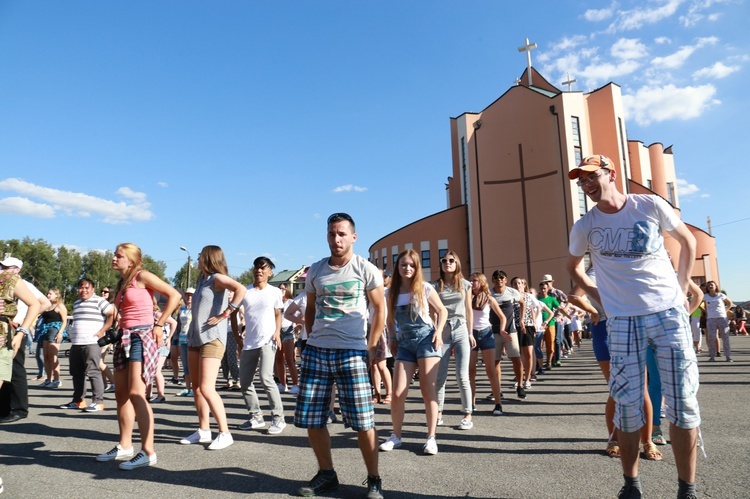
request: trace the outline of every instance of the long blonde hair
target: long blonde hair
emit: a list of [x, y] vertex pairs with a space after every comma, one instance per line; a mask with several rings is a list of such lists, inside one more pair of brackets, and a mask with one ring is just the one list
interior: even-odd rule
[[141, 249], [133, 243], [126, 242], [120, 244], [116, 247], [116, 251], [121, 249], [125, 255], [134, 265], [127, 271], [123, 273], [118, 283], [115, 295], [119, 294], [122, 291], [128, 286], [137, 272], [141, 270], [143, 261]]
[[411, 281], [410, 290], [412, 297], [410, 304], [410, 316], [416, 317], [413, 312], [416, 310], [418, 314], [423, 307], [424, 299], [424, 282], [420, 258], [418, 253], [412, 249], [401, 251], [397, 258], [388, 295], [388, 311], [391, 317], [395, 317], [395, 310], [402, 282], [402, 278], [398, 270], [401, 259], [407, 256], [411, 257], [415, 266], [415, 272]]
[[478, 293], [473, 293], [472, 304], [472, 308], [476, 310], [482, 310], [486, 306], [488, 302], [490, 297], [489, 288], [486, 276], [482, 273], [474, 273], [469, 277], [476, 279], [480, 284], [480, 289]]

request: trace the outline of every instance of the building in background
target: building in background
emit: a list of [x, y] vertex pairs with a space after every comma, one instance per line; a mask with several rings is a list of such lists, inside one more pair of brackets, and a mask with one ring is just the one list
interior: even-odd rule
[[[544, 274], [552, 274], [558, 287], [567, 290], [571, 282], [566, 270], [569, 233], [574, 222], [593, 206], [575, 182], [568, 179], [568, 173], [588, 154], [604, 154], [613, 160], [621, 192], [657, 194], [667, 200], [680, 215], [673, 150], [657, 142], [647, 146], [636, 140], [628, 140], [620, 87], [614, 82], [588, 93], [558, 89], [547, 81], [530, 64], [517, 83], [481, 112], [466, 112], [450, 120], [452, 147], [452, 173], [446, 185], [447, 209], [416, 221], [381, 238], [369, 248], [370, 260], [379, 267], [393, 271], [398, 252], [411, 248], [421, 253], [426, 278], [433, 279], [438, 276], [440, 259], [450, 248], [461, 257], [465, 275], [477, 271], [490, 275], [495, 269], [502, 269], [510, 276], [523, 276], [535, 287]], [[715, 239], [699, 228], [686, 223], [697, 240], [697, 254], [692, 277], [698, 282], [719, 279]], [[665, 244], [676, 262], [679, 245], [667, 235]]]

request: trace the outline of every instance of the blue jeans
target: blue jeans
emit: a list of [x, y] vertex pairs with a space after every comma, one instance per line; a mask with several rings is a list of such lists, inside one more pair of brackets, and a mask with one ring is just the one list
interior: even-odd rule
[[470, 348], [469, 334], [464, 323], [453, 330], [448, 321], [443, 330], [443, 343], [441, 349], [442, 356], [440, 361], [436, 384], [438, 399], [438, 408], [439, 412], [443, 411], [445, 395], [445, 384], [447, 379], [451, 354], [452, 349], [455, 353], [455, 366], [456, 376], [460, 391], [462, 414], [471, 414], [472, 410], [471, 403], [471, 388], [469, 376]]
[[652, 422], [654, 426], [661, 426], [661, 417], [660, 417], [662, 398], [660, 374], [658, 368], [655, 354], [653, 349], [649, 346], [646, 352], [646, 359], [648, 378], [648, 391], [653, 407], [653, 411]]

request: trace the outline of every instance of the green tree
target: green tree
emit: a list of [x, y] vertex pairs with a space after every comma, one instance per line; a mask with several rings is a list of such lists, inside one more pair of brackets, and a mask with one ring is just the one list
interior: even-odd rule
[[235, 280], [246, 286], [247, 286], [251, 285], [254, 281], [253, 269], [251, 268], [241, 274], [239, 277], [235, 278]]
[[113, 252], [108, 250], [104, 251], [91, 250], [81, 257], [81, 277], [86, 277], [90, 279], [94, 282], [96, 291], [100, 290], [104, 286], [114, 286], [118, 282], [120, 275], [112, 269]]
[[82, 262], [81, 255], [75, 250], [62, 246], [57, 249], [57, 274], [50, 286], [59, 289], [65, 302], [68, 303], [69, 296], [77, 297], [76, 285], [82, 274]]
[[189, 287], [195, 287], [200, 273], [196, 265], [194, 265], [191, 260], [190, 278], [190, 282], [187, 282], [187, 262], [177, 271], [172, 279], [172, 284], [176, 287], [181, 289], [185, 289]]
[[143, 259], [142, 268], [154, 274], [161, 279], [168, 283], [168, 279], [165, 277], [165, 273], [167, 265], [165, 262], [161, 261], [154, 260], [151, 256], [147, 255], [143, 255]]

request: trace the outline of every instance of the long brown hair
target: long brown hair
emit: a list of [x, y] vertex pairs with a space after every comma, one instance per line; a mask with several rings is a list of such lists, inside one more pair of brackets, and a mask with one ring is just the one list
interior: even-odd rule
[[398, 270], [401, 259], [407, 256], [413, 260], [415, 267], [415, 272], [411, 282], [410, 290], [412, 297], [410, 304], [410, 316], [415, 317], [413, 313], [416, 308], [417, 314], [422, 309], [424, 298], [424, 288], [421, 261], [418, 253], [414, 249], [409, 249], [401, 252], [398, 256], [394, 266], [395, 270], [393, 274], [391, 284], [388, 295], [388, 311], [391, 317], [395, 317], [395, 310], [402, 282], [402, 278]]
[[472, 298], [472, 308], [476, 310], [482, 310], [486, 306], [488, 302], [490, 297], [489, 288], [486, 276], [482, 273], [474, 273], [469, 277], [476, 279], [480, 284], [480, 289], [478, 293], [474, 293], [472, 288], [473, 297]]
[[201, 265], [208, 274], [218, 273], [220, 274], [227, 275], [227, 265], [223, 251], [219, 246], [211, 245], [206, 245], [200, 252]]
[[120, 244], [116, 247], [116, 251], [121, 249], [125, 255], [134, 264], [129, 270], [122, 274], [116, 289], [116, 295], [125, 289], [130, 283], [137, 272], [141, 270], [143, 261], [141, 249], [133, 243], [126, 242]]
[[465, 292], [463, 284], [464, 276], [463, 278], [461, 263], [457, 254], [452, 251], [448, 251], [443, 258], [451, 257], [454, 258], [456, 269], [453, 275], [452, 282], [447, 282], [441, 261], [440, 268], [440, 275], [437, 288], [438, 293], [442, 292], [445, 285], [447, 285], [460, 292], [463, 298]]

